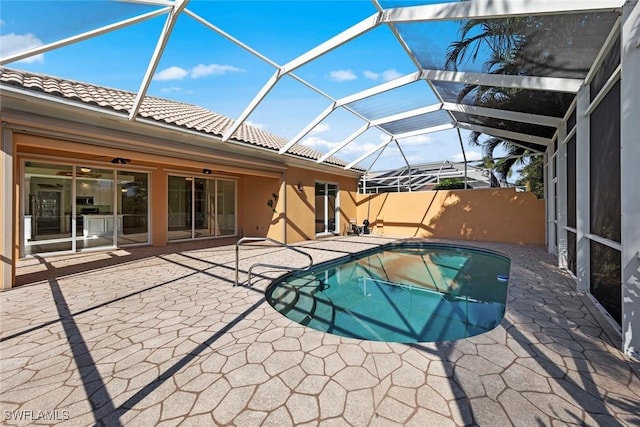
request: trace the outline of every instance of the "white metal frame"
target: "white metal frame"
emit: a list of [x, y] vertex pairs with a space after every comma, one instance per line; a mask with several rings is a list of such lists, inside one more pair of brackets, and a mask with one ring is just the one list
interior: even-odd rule
[[[430, 86], [432, 81], [444, 81], [493, 86], [576, 93], [583, 81], [579, 79], [556, 78], [529, 76], [515, 76], [421, 69], [418, 61], [398, 31], [395, 25], [400, 23], [470, 19], [504, 18], [514, 16], [558, 14], [617, 9], [622, 8], [623, 0], [586, 0], [579, 2], [565, 0], [552, 2], [520, 0], [510, 1], [508, 5], [490, 0], [475, 0], [459, 3], [447, 3], [384, 9], [377, 0], [372, 1], [378, 11], [283, 65], [279, 65], [259, 52], [188, 9], [189, 0], [124, 0], [134, 3], [157, 5], [159, 10], [144, 14], [1, 59], [0, 65], [22, 59], [103, 34], [165, 14], [166, 20], [132, 106], [129, 112], [129, 120], [135, 120], [154, 73], [179, 16], [184, 14], [266, 62], [275, 68], [274, 72], [261, 89], [222, 136], [223, 141], [229, 141], [238, 129], [283, 77], [288, 75], [329, 100], [331, 104], [282, 148], [278, 152], [283, 155], [294, 145], [300, 141], [337, 108], [343, 108], [363, 120], [365, 124], [337, 146], [321, 157], [321, 163], [341, 150], [369, 128], [376, 127], [393, 139], [400, 140], [408, 135], [392, 135], [380, 127], [384, 120], [369, 120], [349, 108], [347, 104], [385, 92], [419, 80], [425, 80]], [[416, 67], [417, 71], [394, 80], [337, 100], [292, 73], [299, 68], [376, 28], [381, 25], [387, 26]], [[556, 118], [528, 114], [445, 103], [441, 101], [440, 109], [448, 111], [454, 126], [485, 133], [495, 136], [532, 142], [545, 146], [549, 144], [549, 140], [511, 134], [504, 131], [457, 122], [451, 113], [457, 111], [514, 121], [556, 127], [560, 124]], [[605, 43], [612, 43], [618, 30], [613, 30]], [[399, 119], [411, 117], [410, 111], [398, 115]], [[423, 133], [434, 132], [433, 128], [423, 129]], [[347, 169], [355, 166], [360, 162], [352, 162]], [[420, 135], [419, 130], [410, 135]]]
[[638, 118], [640, 114], [640, 78], [640, 36], [637, 25], [640, 21], [640, 4], [635, 0], [627, 2], [623, 9], [622, 42], [621, 50], [624, 78], [621, 79], [621, 93], [628, 102], [623, 102], [621, 108], [621, 209], [622, 213], [621, 226], [622, 314], [622, 325], [623, 351], [629, 356], [640, 359], [640, 279], [640, 226], [640, 197], [638, 197], [638, 166], [640, 162], [640, 144], [638, 144]]
[[399, 23], [467, 19], [483, 19], [535, 15], [572, 13], [598, 10], [617, 9], [621, 8], [624, 2], [623, 0], [582, 0], [578, 2], [571, 0], [558, 0], [551, 2], [533, 2], [525, 0], [511, 0], [507, 2], [499, 2], [492, 0], [474, 0], [476, 1], [448, 3], [395, 8], [386, 10], [383, 15], [382, 22]]

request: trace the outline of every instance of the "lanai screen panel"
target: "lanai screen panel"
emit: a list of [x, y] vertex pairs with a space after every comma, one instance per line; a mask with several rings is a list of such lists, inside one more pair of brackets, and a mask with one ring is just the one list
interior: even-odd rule
[[556, 130], [555, 128], [546, 126], [494, 118], [457, 112], [452, 112], [457, 121], [476, 125], [485, 126], [496, 129], [505, 130], [536, 136], [547, 138], [552, 138]]
[[[619, 14], [611, 12], [593, 12], [569, 14], [530, 16], [475, 20], [430, 22], [426, 25], [420, 22], [398, 24], [397, 29], [424, 69], [430, 69], [528, 76], [579, 78], [585, 77]], [[466, 30], [465, 35], [459, 30]]]
[[[45, 0], [41, 1], [2, 1], [2, 34], [12, 34], [20, 36], [25, 34], [31, 37], [31, 47], [45, 45], [92, 30], [151, 12], [163, 9], [161, 6], [144, 4], [109, 1], [58, 1]], [[65, 10], [66, 18], [64, 23], [50, 19], [60, 10]], [[28, 16], [29, 20], [17, 19], [11, 19], [17, 16]], [[3, 50], [3, 56], [7, 54], [16, 53]], [[26, 50], [22, 44], [20, 51]], [[161, 20], [167, 15], [162, 15]]]
[[347, 106], [370, 120], [375, 120], [383, 117], [408, 111], [429, 105], [436, 104], [439, 102], [433, 91], [425, 81], [420, 80], [415, 82], [356, 101], [347, 104]]
[[442, 110], [439, 110], [431, 113], [422, 114], [409, 118], [398, 120], [381, 125], [380, 127], [392, 134], [400, 134], [434, 127], [451, 123], [452, 121], [448, 113]]
[[615, 70], [620, 64], [621, 60], [620, 55], [620, 37], [618, 37], [610, 50], [604, 57], [602, 65], [595, 74], [593, 79], [590, 84], [590, 99], [593, 100], [603, 88]]
[[457, 103], [459, 104], [500, 109], [504, 110], [562, 118], [573, 101], [575, 95], [570, 93], [511, 88], [476, 86], [469, 86], [462, 83], [439, 81], [432, 81], [433, 87], [445, 102]]

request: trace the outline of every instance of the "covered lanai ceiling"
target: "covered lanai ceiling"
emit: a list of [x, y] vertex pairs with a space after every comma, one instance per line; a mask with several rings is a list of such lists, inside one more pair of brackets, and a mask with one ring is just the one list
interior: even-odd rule
[[[225, 104], [204, 105], [236, 120], [223, 132], [222, 143], [232, 138], [242, 124], [279, 120], [280, 124], [266, 123], [270, 130], [289, 139], [279, 152], [284, 155], [296, 144], [305, 144], [317, 131], [339, 115], [348, 118], [341, 122], [342, 138], [325, 149], [319, 163], [334, 155], [345, 159], [350, 147], [360, 144], [368, 148], [347, 162], [346, 170], [357, 166], [371, 168], [380, 154], [390, 146], [399, 151], [406, 165], [412, 164], [402, 148], [419, 136], [455, 128], [506, 139], [532, 151], [544, 151], [551, 142], [577, 91], [604, 59], [603, 52], [617, 40], [622, 0], [480, 0], [445, 2], [428, 1], [314, 2], [313, 7], [324, 10], [316, 16], [296, 14], [296, 2], [272, 3], [283, 14], [280, 22], [263, 22], [267, 34], [283, 26], [297, 31], [296, 40], [280, 39], [281, 46], [289, 44], [305, 49], [295, 56], [272, 41], [263, 44], [255, 27], [261, 25], [261, 16], [252, 16], [252, 3], [187, 0], [125, 0], [121, 1], [53, 2], [2, 2], [2, 37], [19, 35], [7, 27], [28, 4], [33, 10], [27, 34], [34, 40], [11, 52], [3, 51], [0, 64], [20, 68], [28, 61], [88, 43], [95, 39], [109, 37], [108, 50], [90, 51], [77, 47], [77, 67], [96, 79], [91, 83], [118, 86], [117, 75], [137, 73], [136, 97], [129, 111], [129, 120], [136, 120], [144, 96], [151, 94], [172, 97], [169, 89], [159, 86], [167, 72], [185, 70], [172, 65], [181, 46], [189, 45], [203, 56], [192, 60], [191, 77], [213, 57], [220, 73], [232, 69], [246, 75], [246, 83], [233, 88], [232, 96], [214, 83], [201, 80], [198, 90], [243, 105], [225, 112]], [[331, 76], [349, 81], [362, 58], [373, 56], [387, 74], [364, 70], [364, 78], [349, 91], [327, 83], [326, 77], [339, 61], [341, 67]], [[138, 43], [127, 35], [136, 26], [153, 35], [155, 46], [140, 46], [139, 55], [126, 59], [118, 55], [124, 44]], [[242, 27], [227, 27], [229, 14], [242, 14], [247, 26], [254, 28], [251, 36]], [[353, 20], [350, 26], [338, 28], [325, 18], [346, 13]], [[67, 22], [57, 23], [47, 19], [47, 10], [66, 10]], [[238, 59], [217, 46], [224, 44], [249, 61], [241, 67], [232, 66]], [[305, 123], [287, 119], [304, 108]], [[301, 105], [295, 100], [303, 98], [315, 101]], [[258, 78], [245, 70], [261, 70]], [[446, 143], [460, 145], [457, 138]], [[44, 71], [61, 75], [56, 69]], [[166, 60], [170, 51], [174, 59]]]

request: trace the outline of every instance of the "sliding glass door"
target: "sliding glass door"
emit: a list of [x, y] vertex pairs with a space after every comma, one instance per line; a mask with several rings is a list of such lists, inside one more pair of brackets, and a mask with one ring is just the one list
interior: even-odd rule
[[216, 237], [236, 234], [236, 181], [216, 179], [211, 179], [186, 176], [169, 176], [168, 189], [168, 236], [171, 241], [210, 237]]
[[114, 246], [114, 174], [115, 170], [82, 167], [76, 170], [76, 181], [75, 215], [77, 236], [82, 238], [76, 240], [78, 249], [82, 249]]
[[24, 179], [25, 198], [23, 220], [23, 253], [28, 256], [42, 253], [63, 252], [74, 250], [72, 227], [73, 183], [73, 166], [57, 165], [34, 162], [25, 162]]
[[117, 198], [118, 228], [118, 243], [121, 245], [147, 243], [149, 240], [149, 232], [148, 228], [149, 220], [149, 174], [132, 171], [118, 171], [119, 193], [116, 190]]
[[143, 244], [149, 242], [148, 217], [148, 173], [80, 165], [76, 166], [25, 160], [23, 180], [24, 196], [22, 222], [23, 237], [22, 242], [22, 254], [27, 255], [61, 252], [72, 252], [100, 248], [110, 248], [118, 245]]
[[334, 233], [338, 232], [337, 210], [338, 210], [338, 187], [336, 184], [322, 183], [315, 183], [315, 218], [316, 216], [315, 226], [316, 234], [329, 233]]
[[217, 235], [224, 236], [236, 234], [236, 206], [235, 183], [234, 181], [222, 180], [217, 180], [216, 193], [216, 227]]

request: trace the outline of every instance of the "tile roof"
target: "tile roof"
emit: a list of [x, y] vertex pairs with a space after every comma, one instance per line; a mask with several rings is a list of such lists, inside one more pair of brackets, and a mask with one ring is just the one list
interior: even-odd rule
[[[0, 67], [0, 84], [21, 87], [21, 88], [88, 104], [122, 113], [126, 115], [134, 102], [136, 93], [108, 88], [87, 83], [64, 79], [47, 75]], [[233, 123], [232, 119], [196, 105], [145, 95], [138, 116], [148, 119], [214, 136], [221, 137], [226, 129]], [[287, 143], [286, 139], [250, 125], [242, 124], [233, 136], [232, 140], [277, 151]], [[323, 153], [300, 144], [296, 144], [289, 149], [288, 153], [295, 156], [315, 160], [319, 159]], [[337, 166], [345, 166], [346, 162], [331, 156], [325, 162]]]

